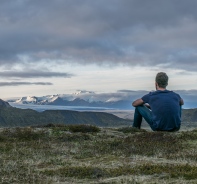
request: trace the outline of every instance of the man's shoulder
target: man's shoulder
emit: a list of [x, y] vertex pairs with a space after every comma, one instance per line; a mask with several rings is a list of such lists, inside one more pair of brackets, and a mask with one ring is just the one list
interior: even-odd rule
[[155, 90], [157, 91], [151, 91], [142, 97], [142, 99], [147, 98], [152, 98], [153, 97], [154, 99], [154, 96], [162, 96], [167, 94], [167, 95], [171, 96], [175, 96], [179, 97], [181, 96], [173, 91], [169, 90], [163, 90], [165, 91], [159, 90]]
[[180, 101], [182, 99], [180, 95], [177, 93], [173, 92], [174, 96], [176, 96]]
[[158, 95], [167, 94], [171, 95], [175, 95], [180, 96], [179, 94], [174, 92], [175, 91], [167, 90], [162, 90], [164, 91], [160, 90], [155, 90], [157, 91], [151, 91], [145, 95], [148, 95], [146, 96]]
[[174, 98], [181, 99], [180, 95], [177, 93], [173, 91], [169, 90], [164, 90], [166, 91], [158, 92], [158, 95], [162, 97], [162, 96], [166, 96], [166, 95], [170, 97], [170, 98]]
[[145, 95], [147, 95], [150, 96], [159, 94], [159, 91], [157, 90], [155, 91], [151, 91]]
[[157, 92], [156, 91], [152, 91], [144, 95], [141, 99], [145, 102], [147, 102], [151, 97], [153, 95]]
[[169, 93], [174, 95], [181, 96], [179, 94], [173, 91], [169, 91], [167, 90]]

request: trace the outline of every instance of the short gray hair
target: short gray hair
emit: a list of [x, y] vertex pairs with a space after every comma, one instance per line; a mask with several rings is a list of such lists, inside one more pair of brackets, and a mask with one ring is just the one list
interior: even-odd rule
[[159, 87], [163, 88], [167, 88], [166, 87], [168, 84], [168, 78], [167, 74], [163, 72], [159, 72], [156, 76], [156, 79], [155, 80]]

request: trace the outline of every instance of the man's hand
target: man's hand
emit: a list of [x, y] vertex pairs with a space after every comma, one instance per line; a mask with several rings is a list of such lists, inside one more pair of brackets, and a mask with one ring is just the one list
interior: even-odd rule
[[132, 104], [134, 107], [136, 107], [144, 104], [143, 100], [142, 99], [139, 99], [135, 100]]
[[147, 108], [151, 109], [150, 105], [146, 103], [144, 104]]
[[180, 104], [181, 106], [184, 105], [184, 102], [182, 98], [180, 101]]

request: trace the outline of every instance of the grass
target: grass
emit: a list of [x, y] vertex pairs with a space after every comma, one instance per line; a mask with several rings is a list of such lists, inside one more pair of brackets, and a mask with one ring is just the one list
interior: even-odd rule
[[197, 183], [197, 130], [173, 133], [165, 132], [161, 132], [139, 131], [130, 127], [118, 128], [99, 128], [91, 125], [55, 125], [51, 124], [49, 125], [40, 127], [18, 128], [5, 128], [0, 130], [0, 183], [93, 183], [155, 183]]
[[146, 130], [142, 129], [140, 129], [132, 127], [123, 127], [119, 128], [116, 130], [124, 133], [131, 133], [142, 132], [146, 132]]

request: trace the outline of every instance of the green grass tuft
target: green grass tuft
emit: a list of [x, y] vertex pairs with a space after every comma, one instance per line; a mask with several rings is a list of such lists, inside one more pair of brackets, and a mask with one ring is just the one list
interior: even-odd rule
[[21, 141], [22, 140], [24, 141], [37, 140], [41, 138], [45, 137], [46, 133], [45, 135], [44, 131], [40, 130], [35, 132], [33, 128], [13, 128], [9, 129], [6, 129], [1, 133], [1, 136], [5, 137], [4, 138], [4, 140], [9, 140], [16, 139]]
[[80, 132], [85, 133], [96, 132], [94, 133], [100, 132], [100, 128], [96, 126], [90, 125], [85, 125], [81, 124], [83, 125], [69, 125], [69, 127], [68, 125], [69, 131], [74, 132]]
[[144, 164], [139, 166], [133, 167], [126, 166], [115, 168], [109, 168], [111, 169], [105, 168], [101, 168], [89, 166], [80, 166], [70, 167], [68, 166], [53, 170], [47, 170], [43, 171], [43, 174], [51, 176], [55, 176], [56, 175], [63, 177], [68, 177], [87, 178], [92, 179], [99, 178], [116, 177], [126, 175], [155, 175], [164, 174], [169, 177], [176, 178], [180, 178], [178, 177], [183, 176], [186, 180], [190, 180], [197, 179], [197, 167], [188, 165], [178, 165], [174, 166], [170, 164], [162, 165], [155, 164], [151, 164], [147, 163], [149, 164]]
[[146, 130], [142, 129], [140, 129], [132, 127], [121, 127], [123, 128], [119, 128], [116, 130], [124, 133], [131, 133], [142, 132], [146, 132]]

